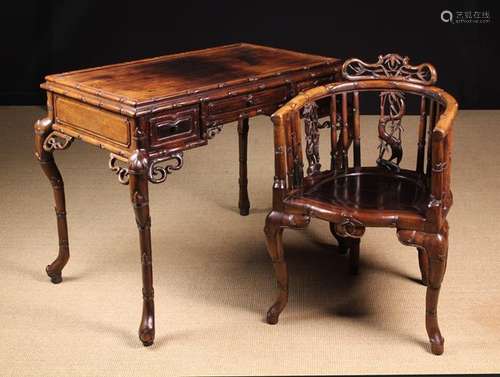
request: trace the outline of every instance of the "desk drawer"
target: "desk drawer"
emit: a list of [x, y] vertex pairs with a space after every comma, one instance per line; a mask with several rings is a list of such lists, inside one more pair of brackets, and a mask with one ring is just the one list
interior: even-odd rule
[[286, 86], [276, 88], [243, 95], [234, 96], [234, 97], [211, 101], [207, 105], [208, 114], [213, 115], [243, 110], [253, 107], [279, 103], [284, 102], [288, 99], [288, 91]]
[[201, 134], [199, 124], [199, 110], [197, 106], [189, 107], [170, 110], [154, 116], [149, 119], [150, 137], [152, 147], [163, 146], [172, 143], [181, 143], [185, 144], [199, 140], [201, 140]]

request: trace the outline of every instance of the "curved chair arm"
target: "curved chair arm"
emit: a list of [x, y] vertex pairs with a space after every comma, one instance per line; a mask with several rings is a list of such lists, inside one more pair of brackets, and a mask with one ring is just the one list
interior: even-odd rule
[[272, 120], [274, 124], [275, 152], [275, 178], [273, 187], [275, 208], [280, 210], [282, 201], [290, 190], [303, 190], [303, 179], [302, 134], [302, 128], [300, 124], [300, 112], [306, 105], [326, 97], [345, 93], [371, 91], [399, 91], [427, 97], [445, 107], [432, 133], [431, 144], [432, 155], [430, 180], [431, 196], [428, 213], [431, 223], [438, 227], [442, 226], [443, 216], [442, 211], [447, 211], [451, 203], [451, 194], [449, 189], [451, 160], [450, 155], [450, 150], [452, 134], [452, 123], [457, 113], [458, 107], [456, 100], [449, 94], [440, 88], [402, 80], [380, 79], [372, 79], [355, 81], [334, 83], [313, 88], [301, 93], [288, 102], [272, 115]]

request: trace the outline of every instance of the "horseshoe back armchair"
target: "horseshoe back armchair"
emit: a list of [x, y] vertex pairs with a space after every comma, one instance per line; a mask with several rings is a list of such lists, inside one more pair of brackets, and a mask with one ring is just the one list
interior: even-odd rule
[[[444, 349], [444, 340], [439, 330], [436, 311], [440, 287], [446, 267], [448, 242], [448, 227], [446, 216], [452, 204], [450, 185], [452, 126], [458, 107], [454, 98], [434, 85], [437, 75], [431, 64], [410, 65], [408, 59], [395, 54], [380, 56], [376, 64], [367, 64], [358, 59], [347, 60], [342, 67], [342, 74], [346, 81], [313, 88], [296, 96], [273, 115], [275, 148], [275, 175], [273, 189], [273, 208], [266, 219], [265, 231], [267, 247], [273, 263], [278, 283], [279, 296], [267, 313], [267, 322], [275, 325], [288, 300], [288, 275], [282, 243], [282, 233], [285, 228], [305, 228], [312, 217], [328, 221], [332, 232], [339, 242], [340, 249], [350, 254], [352, 272], [356, 272], [359, 255], [359, 240], [367, 227], [395, 227], [400, 243], [418, 248], [423, 283], [427, 285], [426, 302], [426, 326], [432, 353], [441, 354]], [[379, 93], [380, 111], [377, 130], [380, 141], [378, 158], [373, 167], [361, 163], [360, 100], [368, 92]], [[416, 167], [413, 171], [399, 167], [403, 155], [401, 136], [402, 124], [407, 100], [414, 96], [419, 104], [419, 114]], [[330, 130], [331, 158], [328, 168], [322, 170], [319, 157], [319, 135], [322, 128]], [[318, 101], [330, 101], [329, 120], [322, 122], [318, 119]], [[349, 164], [349, 151], [352, 147], [353, 162]], [[308, 165], [304, 173], [303, 153]]]

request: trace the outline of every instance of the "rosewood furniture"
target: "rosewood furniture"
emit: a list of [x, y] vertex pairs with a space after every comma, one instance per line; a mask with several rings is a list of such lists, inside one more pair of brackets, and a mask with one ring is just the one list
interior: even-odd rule
[[[312, 216], [330, 222], [332, 231], [343, 249], [350, 249], [351, 269], [356, 272], [359, 255], [359, 241], [366, 227], [394, 227], [401, 243], [418, 248], [423, 281], [427, 285], [426, 304], [426, 327], [433, 354], [441, 354], [444, 349], [444, 340], [438, 327], [437, 314], [438, 295], [446, 266], [448, 242], [448, 226], [446, 217], [452, 203], [450, 187], [452, 125], [458, 107], [454, 98], [439, 88], [432, 86], [436, 80], [436, 71], [430, 64], [410, 65], [408, 59], [395, 54], [380, 56], [376, 64], [367, 64], [358, 59], [350, 59], [343, 64], [342, 73], [346, 81], [320, 86], [301, 93], [273, 114], [275, 146], [275, 176], [273, 188], [273, 209], [267, 217], [265, 228], [267, 247], [273, 263], [278, 283], [279, 296], [267, 313], [267, 322], [275, 325], [288, 300], [288, 275], [281, 234], [285, 228], [306, 228]], [[360, 101], [369, 91], [379, 94], [380, 117], [376, 128], [380, 141], [378, 158], [374, 166], [363, 165], [361, 161], [361, 130]], [[415, 170], [404, 169], [399, 166], [403, 156], [402, 139], [402, 122], [407, 102], [412, 98], [419, 103], [418, 148]], [[320, 129], [330, 129], [331, 159], [326, 169], [321, 170], [319, 146]], [[321, 122], [317, 112], [317, 101], [327, 99], [331, 102], [331, 112], [328, 120]], [[354, 116], [349, 118], [347, 102], [352, 99]], [[304, 175], [303, 160], [303, 148], [307, 162], [307, 168]], [[348, 149], [352, 149], [353, 163], [349, 164]], [[300, 118], [304, 119], [304, 137]]]
[[183, 166], [183, 151], [206, 145], [211, 138], [221, 131], [224, 124], [238, 120], [240, 180], [239, 210], [242, 215], [248, 214], [249, 204], [247, 189], [247, 138], [249, 127], [248, 118], [261, 114], [269, 115], [300, 91], [335, 79], [340, 72], [341, 62], [337, 59], [248, 44], [231, 45], [131, 62], [47, 76], [41, 87], [47, 91], [48, 116], [35, 123], [35, 155], [51, 183], [54, 192], [59, 240], [59, 255], [45, 270], [53, 283], [61, 283], [61, 273], [69, 258], [69, 248], [63, 180], [53, 158], [53, 151], [68, 148], [75, 138], [110, 151], [109, 167], [117, 174], [119, 182], [130, 185], [130, 195], [139, 232], [143, 285], [143, 312], [138, 335], [145, 346], [153, 344], [155, 331], [148, 184], [164, 182], [169, 174]]

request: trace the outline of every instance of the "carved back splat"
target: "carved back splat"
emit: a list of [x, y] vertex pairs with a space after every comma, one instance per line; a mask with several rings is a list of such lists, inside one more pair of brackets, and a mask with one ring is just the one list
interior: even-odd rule
[[[401, 56], [397, 54], [388, 54], [384, 55], [380, 55], [377, 62], [372, 64], [366, 63], [357, 58], [349, 59], [343, 64], [342, 71], [343, 77], [348, 80], [352, 81], [389, 78], [393, 80], [406, 81], [423, 85], [433, 85], [437, 79], [437, 74], [435, 68], [431, 65], [427, 63], [421, 64], [416, 66], [409, 64], [409, 58]], [[403, 93], [398, 91], [388, 91], [380, 93], [380, 114], [378, 130], [380, 140], [377, 164], [390, 170], [399, 171], [399, 167], [403, 154], [403, 150], [401, 144], [402, 118], [405, 114], [405, 98]], [[390, 154], [389, 158], [384, 158], [390, 149]]]

